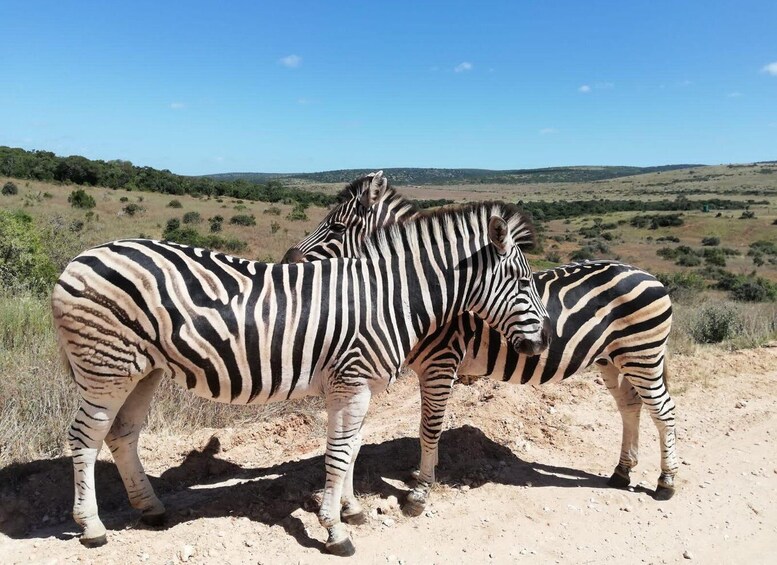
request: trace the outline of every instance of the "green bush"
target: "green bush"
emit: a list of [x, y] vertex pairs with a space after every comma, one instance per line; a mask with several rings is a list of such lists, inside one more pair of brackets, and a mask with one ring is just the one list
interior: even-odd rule
[[20, 211], [11, 213], [0, 209], [0, 287], [12, 290], [26, 288], [37, 294], [47, 294], [57, 278], [57, 269], [49, 257], [40, 232], [29, 215]]
[[2, 195], [14, 195], [18, 194], [18, 188], [16, 184], [11, 181], [7, 181], [4, 185], [2, 189]]
[[746, 211], [743, 211], [739, 219], [754, 219], [756, 218], [755, 213], [754, 211], [744, 210]]
[[129, 201], [129, 198], [125, 196], [121, 196], [123, 197], [120, 197], [120, 202], [124, 203]]
[[712, 236], [708, 237], [704, 237], [701, 242], [702, 246], [718, 246], [720, 243], [720, 238], [715, 236]]
[[128, 203], [123, 209], [124, 213], [129, 216], [134, 216], [142, 213], [146, 210], [144, 207], [136, 203]]
[[265, 214], [274, 215], [279, 216], [281, 213], [281, 209], [275, 206], [271, 206], [262, 212]]
[[210, 227], [210, 232], [214, 233], [222, 231], [224, 218], [220, 214], [212, 217], [208, 220]]
[[668, 274], [658, 274], [656, 277], [667, 289], [670, 295], [674, 298], [686, 293], [696, 293], [702, 291], [706, 286], [704, 278], [700, 275], [694, 272], [689, 272], [679, 272]]
[[743, 330], [743, 324], [737, 312], [731, 306], [724, 304], [708, 304], [699, 309], [690, 321], [689, 332], [694, 341], [704, 344], [717, 343], [737, 337]]
[[306, 211], [307, 205], [303, 203], [298, 202], [287, 216], [286, 218], [291, 221], [304, 221], [309, 220]]
[[182, 208], [182, 203], [177, 199], [172, 199], [167, 205], [167, 207], [174, 208], [178, 208], [176, 209]]
[[68, 196], [68, 201], [73, 208], [89, 209], [94, 208], [96, 205], [95, 199], [85, 191], [82, 189], [77, 189]]
[[[675, 264], [685, 267], [692, 267], [699, 266], [702, 262], [701, 258], [695, 255], [691, 254], [682, 254], [677, 257]], [[725, 260], [724, 265], [725, 267]]]
[[256, 226], [256, 218], [252, 215], [238, 214], [233, 216], [230, 220], [230, 224], [245, 226]]
[[186, 212], [183, 216], [182, 221], [185, 224], [198, 224], [202, 222], [202, 219], [200, 213], [195, 211]]
[[638, 228], [647, 228], [652, 230], [657, 229], [660, 227], [674, 227], [683, 225], [684, 221], [681, 217], [682, 213], [675, 213], [673, 214], [652, 214], [635, 216], [630, 221], [631, 225]]
[[281, 227], [280, 223], [276, 221], [273, 221], [271, 224], [271, 233], [274, 234], [279, 231], [279, 230]]

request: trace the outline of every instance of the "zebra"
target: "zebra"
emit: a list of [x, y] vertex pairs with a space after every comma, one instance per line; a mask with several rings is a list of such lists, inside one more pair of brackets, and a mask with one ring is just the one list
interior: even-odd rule
[[165, 374], [198, 396], [227, 404], [257, 404], [314, 395], [325, 397], [328, 419], [325, 463], [326, 483], [318, 521], [328, 530], [327, 550], [336, 555], [352, 555], [355, 550], [341, 517], [348, 523], [361, 523], [365, 516], [354, 495], [352, 469], [360, 447], [362, 424], [372, 395], [384, 390], [398, 373], [406, 356], [420, 339], [466, 311], [481, 317], [500, 330], [515, 348], [540, 351], [548, 344], [549, 322], [519, 244], [532, 237], [531, 227], [515, 207], [490, 204], [471, 206], [456, 212], [444, 212], [374, 232], [364, 245], [363, 258], [342, 258], [302, 264], [265, 264], [170, 242], [136, 239], [112, 241], [83, 252], [68, 264], [52, 292], [52, 308], [57, 338], [80, 394], [80, 406], [67, 435], [73, 458], [75, 491], [73, 517], [83, 530], [80, 542], [89, 547], [106, 544], [106, 530], [98, 515], [94, 476], [95, 459], [103, 440], [111, 450], [132, 506], [152, 525], [163, 523], [165, 509], [147, 479], [137, 453], [138, 436], [156, 387]]
[[[630, 483], [630, 472], [638, 463], [639, 422], [642, 405], [647, 408], [658, 430], [661, 449], [661, 470], [654, 496], [661, 501], [673, 497], [678, 463], [675, 448], [675, 405], [668, 391], [665, 354], [672, 320], [672, 304], [665, 287], [649, 273], [620, 262], [600, 260], [565, 265], [534, 273], [534, 281], [554, 324], [554, 337], [548, 349], [539, 357], [524, 357], [504, 345], [497, 332], [485, 326], [482, 321], [466, 315], [425, 338], [411, 354], [406, 363], [419, 375], [422, 401], [422, 412], [420, 429], [421, 461], [416, 485], [409, 493], [403, 509], [407, 515], [419, 515], [425, 507], [438, 459], [438, 446], [445, 410], [457, 372], [459, 377], [486, 377], [517, 384], [539, 384], [564, 380], [596, 362], [608, 390], [613, 396], [622, 419], [622, 440], [618, 462], [608, 482], [611, 487], [626, 488]], [[317, 229], [286, 253], [284, 261], [309, 261], [338, 256], [360, 256], [363, 242], [382, 222], [402, 223], [423, 213], [387, 184], [376, 191], [374, 178], [383, 178], [379, 171], [356, 180], [344, 188], [339, 196], [340, 203], [326, 216]]]

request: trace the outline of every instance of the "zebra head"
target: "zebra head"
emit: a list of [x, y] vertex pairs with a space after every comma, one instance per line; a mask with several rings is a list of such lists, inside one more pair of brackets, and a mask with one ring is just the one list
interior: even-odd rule
[[533, 228], [514, 206], [497, 204], [493, 207], [487, 224], [489, 245], [484, 251], [482, 276], [475, 283], [471, 311], [504, 336], [508, 342], [520, 353], [535, 355], [545, 350], [550, 343], [553, 332], [548, 313], [538, 292], [530, 265], [521, 248], [532, 243], [534, 239]]
[[322, 221], [317, 228], [295, 246], [289, 249], [283, 257], [282, 262], [302, 262], [340, 257], [353, 257], [359, 255], [362, 243], [366, 237], [378, 229], [409, 218], [416, 214], [416, 209], [411, 203], [396, 193], [390, 186], [382, 170], [357, 179], [345, 187], [338, 197], [339, 202]]

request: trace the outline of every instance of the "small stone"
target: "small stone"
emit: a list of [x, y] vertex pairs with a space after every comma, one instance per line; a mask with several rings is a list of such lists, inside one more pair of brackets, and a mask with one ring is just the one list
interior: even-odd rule
[[193, 556], [195, 552], [194, 547], [188, 544], [182, 546], [179, 552], [179, 557], [181, 561], [186, 562]]
[[741, 409], [746, 407], [747, 403], [744, 401], [739, 400], [735, 405], [736, 408]]
[[397, 497], [392, 495], [388, 497], [386, 501], [389, 507], [395, 508], [399, 507], [399, 503]]
[[686, 550], [683, 552], [683, 556], [684, 558], [689, 560], [693, 559], [692, 553], [688, 550]]
[[252, 547], [255, 545], [253, 541], [251, 540], [244, 540], [244, 543], [246, 547]]
[[141, 561], [143, 561], [144, 562], [149, 560], [150, 559], [150, 555], [149, 554], [144, 552], [140, 556]]
[[623, 506], [625, 507], [621, 507], [620, 510], [626, 512], [631, 512], [631, 508], [628, 506]]
[[383, 520], [382, 524], [387, 527], [391, 527], [395, 525], [395, 520], [391, 518], [387, 518]]
[[460, 489], [462, 492], [466, 492], [470, 490], [470, 486], [465, 484], [460, 487]]

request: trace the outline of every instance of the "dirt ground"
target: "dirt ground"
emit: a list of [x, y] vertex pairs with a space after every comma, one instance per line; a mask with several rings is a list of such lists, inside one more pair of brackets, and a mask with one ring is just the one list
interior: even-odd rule
[[408, 490], [405, 481], [417, 460], [418, 393], [415, 378], [402, 379], [372, 403], [365, 442], [356, 467], [356, 487], [370, 516], [368, 524], [350, 527], [357, 552], [353, 558], [337, 558], [323, 553], [325, 534], [314, 513], [304, 509], [309, 493], [323, 486], [324, 413], [293, 414], [262, 424], [222, 430], [198, 430], [185, 437], [143, 435], [140, 453], [157, 491], [168, 506], [168, 522], [162, 529], [143, 529], [128, 504], [117, 473], [106, 452], [96, 472], [102, 518], [109, 529], [109, 544], [93, 550], [80, 546], [69, 510], [72, 503], [72, 469], [67, 458], [41, 461], [0, 470], [0, 562], [5, 563], [336, 563], [572, 563], [678, 563], [689, 559], [702, 563], [773, 563], [777, 547], [777, 346], [732, 352], [700, 348], [694, 356], [672, 356], [672, 391], [678, 406], [678, 448], [681, 464], [675, 498], [659, 503], [651, 497], [659, 471], [658, 437], [649, 417], [643, 412], [641, 458], [629, 490], [608, 489], [605, 483], [618, 459], [621, 423], [612, 400], [593, 371], [559, 385], [528, 387], [481, 381], [470, 386], [456, 385], [442, 441], [438, 480], [425, 513], [415, 519], [403, 516], [397, 504]]

